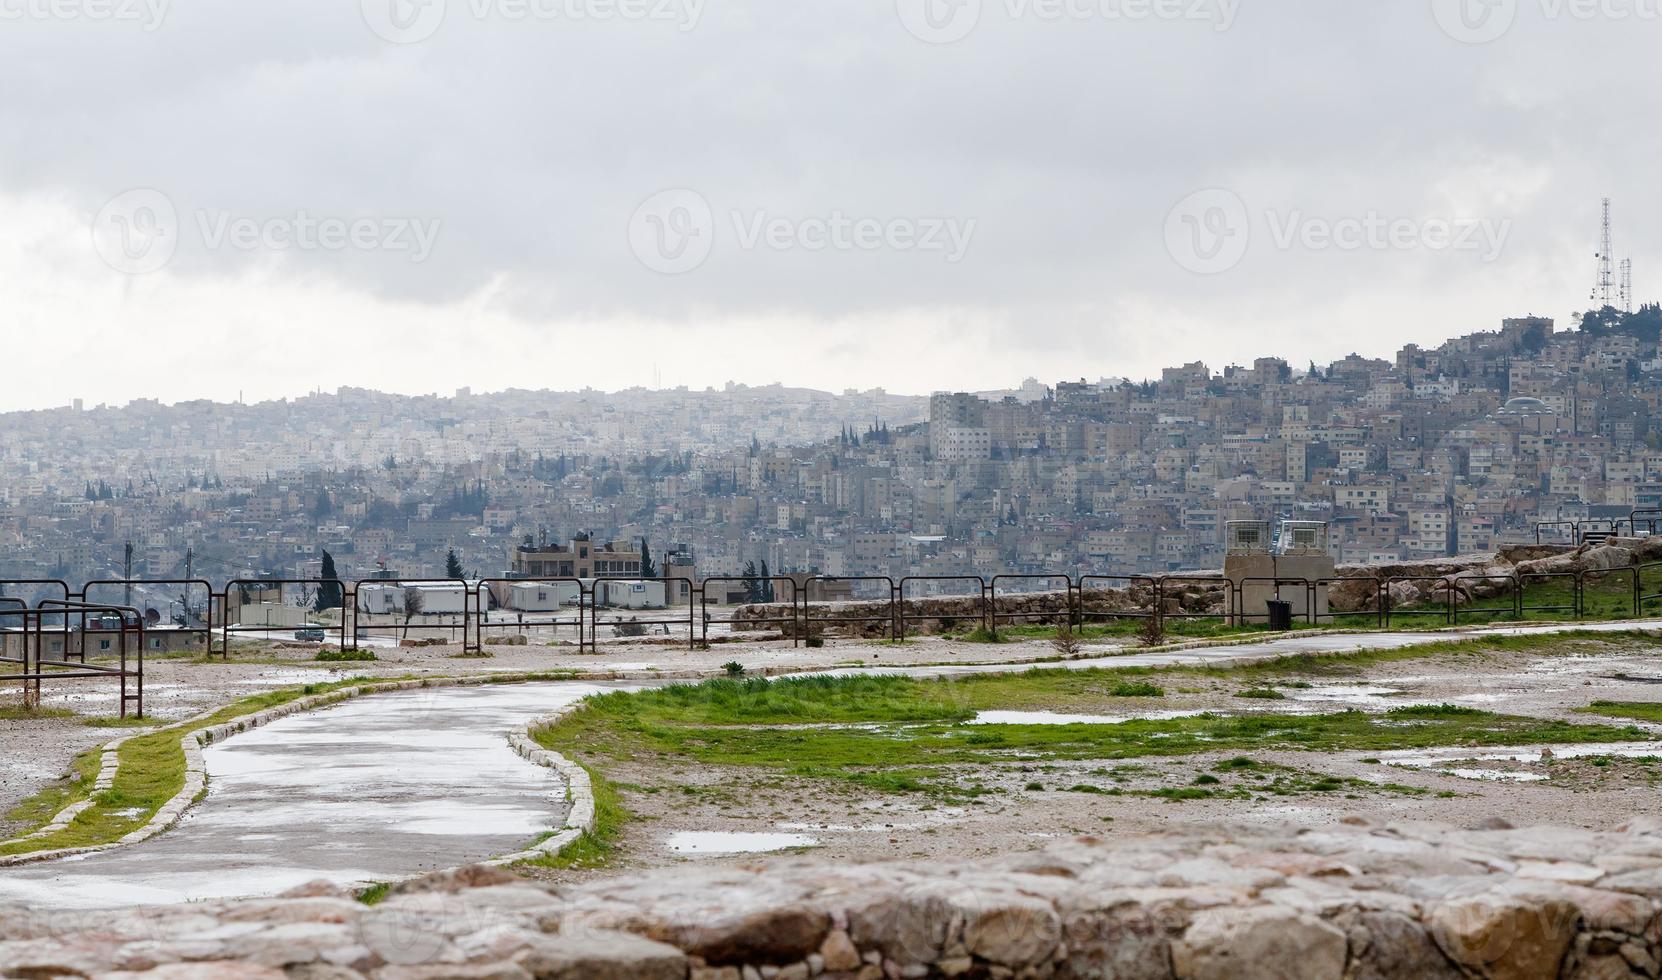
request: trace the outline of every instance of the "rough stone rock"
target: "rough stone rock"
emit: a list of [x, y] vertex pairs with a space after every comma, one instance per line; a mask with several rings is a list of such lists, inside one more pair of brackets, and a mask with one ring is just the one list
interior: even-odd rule
[[689, 968], [687, 956], [680, 949], [630, 934], [594, 931], [579, 935], [546, 937], [520, 955], [517, 964], [538, 980], [684, 980]]
[[1556, 976], [1575, 935], [1580, 913], [1574, 904], [1564, 899], [1511, 894], [1497, 889], [1441, 903], [1431, 911], [1429, 921], [1434, 938], [1445, 953], [1458, 964], [1496, 980], [1550, 980]]
[[1119, 980], [1164, 980], [1170, 976], [1170, 945], [1167, 925], [1157, 913], [1135, 902], [1127, 901], [1105, 907], [1075, 909], [1064, 921], [1062, 938], [1065, 945], [1065, 957], [1062, 965], [1063, 975], [1081, 977], [1113, 977]]
[[325, 880], [316, 880], [290, 889], [279, 894], [279, 898], [333, 897], [342, 898], [351, 898], [352, 894], [347, 890], [332, 882]]
[[1172, 960], [1176, 975], [1184, 980], [1341, 980], [1346, 966], [1347, 938], [1340, 929], [1320, 919], [1273, 907], [1208, 910], [1199, 914], [1181, 940], [1173, 944]]
[[481, 865], [472, 865], [448, 871], [440, 872], [417, 879], [393, 885], [388, 892], [388, 896], [427, 892], [441, 892], [452, 893], [495, 885], [524, 884], [519, 877], [504, 869]]
[[1057, 950], [1061, 934], [1061, 923], [1053, 905], [1040, 899], [1016, 894], [972, 894], [959, 896], [955, 903], [964, 918], [963, 942], [969, 952], [982, 960], [1017, 970], [1051, 960]]
[[1404, 977], [1422, 980], [1460, 980], [1462, 973], [1449, 961], [1421, 924], [1404, 915], [1390, 912], [1364, 912], [1346, 918], [1355, 966], [1349, 980], [1399, 980]]
[[517, 963], [508, 962], [481, 964], [449, 964], [418, 966], [396, 966], [384, 968], [376, 973], [376, 980], [533, 980], [533, 974]]
[[835, 972], [855, 970], [859, 968], [862, 962], [858, 951], [848, 934], [842, 930], [835, 930], [828, 935], [818, 951], [823, 969]]
[[1548, 827], [1474, 830], [1417, 822], [1338, 823], [1294, 832], [1280, 827], [1192, 827], [1152, 836], [1076, 840], [964, 864], [947, 861], [828, 866], [801, 857], [759, 860], [741, 867], [681, 867], [549, 888], [480, 875], [478, 888], [453, 875], [442, 888], [394, 895], [374, 909], [331, 895], [216, 902], [111, 913], [54, 913], [0, 908], [0, 978], [235, 975], [203, 966], [235, 961], [250, 976], [284, 975], [291, 980], [520, 980], [530, 977], [691, 977], [697, 980], [923, 980], [929, 976], [1026, 980], [1213, 978], [1426, 977], [1430, 980], [1662, 976], [1662, 821], [1640, 817], [1618, 832]]
[[868, 893], [861, 904], [849, 909], [849, 930], [856, 945], [863, 949], [877, 949], [883, 956], [898, 962], [931, 962], [941, 957], [948, 938], [954, 912], [949, 896], [954, 889], [949, 883], [921, 884], [896, 893]]
[[715, 964], [739, 962], [748, 963], [784, 964], [800, 960], [819, 948], [830, 928], [829, 917], [822, 911], [806, 905], [798, 904], [747, 911], [742, 914], [720, 918], [686, 932], [687, 948], [689, 952]]
[[141, 972], [116, 971], [99, 975], [99, 980], [286, 980], [286, 975], [283, 971], [268, 967], [251, 964], [226, 961], [179, 963], [160, 966]]
[[333, 964], [315, 963], [286, 968], [284, 973], [288, 980], [366, 980], [365, 975], [357, 970]]

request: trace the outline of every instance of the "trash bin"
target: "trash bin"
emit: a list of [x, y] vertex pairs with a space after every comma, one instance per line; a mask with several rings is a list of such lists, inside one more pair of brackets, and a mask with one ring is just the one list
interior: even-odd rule
[[1285, 601], [1268, 601], [1267, 606], [1269, 627], [1271, 631], [1285, 632], [1292, 630], [1292, 603]]

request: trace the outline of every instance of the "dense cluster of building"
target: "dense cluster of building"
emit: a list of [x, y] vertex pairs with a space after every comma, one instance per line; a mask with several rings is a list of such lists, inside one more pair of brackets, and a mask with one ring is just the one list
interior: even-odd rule
[[443, 577], [452, 551], [471, 577], [738, 575], [757, 570], [834, 576], [1158, 572], [1221, 567], [1229, 521], [1325, 521], [1331, 556], [1345, 563], [1438, 557], [1535, 539], [1537, 522], [1619, 516], [1662, 504], [1662, 444], [1650, 421], [1662, 398], [1662, 359], [1640, 318], [1619, 316], [1568, 331], [1531, 316], [1427, 350], [1410, 344], [1388, 360], [1352, 355], [1324, 367], [1268, 358], [1216, 372], [1199, 362], [1165, 370], [1158, 380], [1028, 384], [1012, 392], [905, 399], [878, 391], [837, 396], [776, 388], [565, 395], [534, 393], [411, 399], [355, 391], [259, 406], [192, 404], [7, 415], [0, 467], [0, 578], [108, 578], [126, 568], [126, 544], [133, 543], [135, 576], [318, 575], [327, 550], [342, 577]]

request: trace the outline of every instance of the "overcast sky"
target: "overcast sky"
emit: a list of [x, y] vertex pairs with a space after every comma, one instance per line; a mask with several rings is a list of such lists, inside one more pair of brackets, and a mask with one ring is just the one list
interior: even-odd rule
[[836, 3], [732, 0], [0, 0], [0, 410], [153, 398], [271, 398], [352, 384], [402, 392], [783, 382], [836, 390], [877, 386], [910, 393], [1153, 373], [1163, 365], [1202, 359], [1214, 368], [1272, 353], [1302, 364], [1496, 327], [1502, 317], [1535, 313], [1561, 320], [1588, 304], [1602, 195], [1616, 198], [1617, 253], [1632, 256], [1640, 299], [1662, 296], [1662, 250], [1657, 237], [1660, 0], [842, 0]]

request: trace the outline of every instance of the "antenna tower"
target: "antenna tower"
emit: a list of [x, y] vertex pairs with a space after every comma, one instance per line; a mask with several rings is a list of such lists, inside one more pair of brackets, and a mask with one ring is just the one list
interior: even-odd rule
[[1617, 289], [1613, 250], [1611, 198], [1604, 198], [1602, 204], [1602, 229], [1601, 248], [1597, 256], [1599, 261], [1597, 277], [1591, 298], [1602, 309], [1615, 306]]

